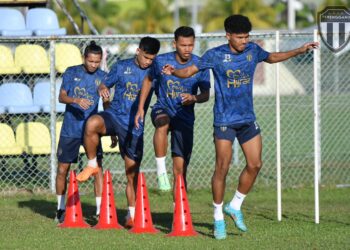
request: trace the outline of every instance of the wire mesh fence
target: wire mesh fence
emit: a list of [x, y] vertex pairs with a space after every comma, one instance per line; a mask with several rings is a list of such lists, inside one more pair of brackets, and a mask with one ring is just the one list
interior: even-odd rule
[[[132, 36], [87, 36], [75, 37], [14, 39], [0, 38], [0, 159], [1, 163], [0, 182], [0, 193], [16, 192], [21, 189], [49, 192], [54, 190], [54, 180], [56, 165], [55, 153], [65, 106], [58, 102], [58, 94], [62, 79], [62, 75], [67, 67], [83, 63], [81, 53], [89, 41], [93, 40], [103, 47], [105, 53], [102, 68], [108, 71], [117, 60], [133, 57], [142, 34]], [[313, 53], [309, 52], [291, 59], [280, 64], [281, 116], [281, 136], [282, 180], [283, 186], [309, 185], [313, 183], [314, 150], [313, 137]], [[321, 46], [321, 124], [322, 174], [321, 183], [326, 184], [350, 183], [350, 126], [348, 126], [350, 103], [350, 53], [346, 51], [336, 54], [330, 52], [325, 46]], [[254, 100], [257, 120], [262, 129], [263, 143], [263, 167], [258, 178], [257, 185], [276, 185], [276, 127], [275, 66], [262, 62], [256, 70], [254, 86]], [[196, 105], [195, 110], [196, 114], [194, 146], [188, 173], [188, 188], [209, 188], [215, 161], [215, 153], [212, 133], [214, 90], [212, 81], [211, 96], [208, 102]], [[156, 188], [156, 169], [152, 141], [154, 130], [148, 113], [146, 118], [144, 155], [140, 170], [146, 173], [149, 188]], [[110, 152], [107, 143], [104, 149], [103, 168], [111, 170], [116, 192], [124, 192], [126, 181], [123, 161], [117, 152]], [[224, 34], [202, 34], [196, 38], [195, 54], [202, 55], [207, 49], [226, 43]], [[293, 33], [280, 35], [280, 51], [286, 51], [300, 46], [305, 42], [313, 40], [313, 34]], [[234, 155], [228, 179], [229, 185], [237, 183], [238, 176], [245, 164], [244, 157], [238, 145], [234, 142]], [[275, 33], [251, 34], [251, 39], [268, 51], [276, 51]], [[172, 51], [172, 35], [157, 35], [161, 43], [161, 53]], [[79, 164], [73, 164], [71, 168], [79, 171], [86, 164], [86, 157], [82, 147]], [[93, 189], [92, 180], [79, 186], [81, 192], [91, 192]], [[167, 161], [167, 171], [172, 174], [172, 161], [169, 147]]]

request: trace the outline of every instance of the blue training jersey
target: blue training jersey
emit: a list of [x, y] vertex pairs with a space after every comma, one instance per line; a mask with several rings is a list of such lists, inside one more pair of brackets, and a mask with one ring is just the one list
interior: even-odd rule
[[203, 70], [211, 68], [213, 72], [215, 81], [215, 93], [214, 116], [214, 126], [227, 126], [255, 121], [256, 119], [253, 106], [253, 78], [256, 67], [258, 63], [267, 59], [270, 54], [253, 42], [249, 42], [244, 51], [240, 53], [232, 53], [228, 44], [222, 45], [207, 51], [201, 58], [200, 62], [195, 64], [199, 70]]
[[106, 73], [100, 69], [97, 69], [94, 73], [90, 73], [86, 71], [84, 65], [78, 65], [67, 68], [63, 76], [63, 81], [60, 89], [64, 89], [69, 97], [78, 98], [83, 98], [88, 99], [92, 104], [86, 111], [77, 104], [67, 104], [66, 109], [64, 114], [64, 118], [61, 131], [61, 136], [65, 137], [76, 138], [83, 138], [85, 124], [88, 118], [92, 115], [97, 113], [99, 99], [98, 88]]
[[165, 109], [170, 117], [177, 117], [183, 120], [190, 125], [194, 124], [195, 117], [194, 112], [194, 104], [190, 105], [182, 105], [180, 93], [188, 93], [193, 95], [197, 94], [199, 88], [202, 92], [210, 89], [210, 81], [209, 70], [202, 71], [188, 78], [178, 78], [172, 75], [162, 74], [162, 67], [167, 64], [171, 64], [176, 68], [184, 68], [199, 62], [199, 57], [195, 55], [192, 55], [190, 60], [184, 64], [180, 64], [176, 59], [176, 52], [170, 52], [158, 56], [151, 66], [150, 77], [155, 80], [155, 92], [157, 96], [157, 100], [153, 108], [161, 108]]
[[[134, 119], [138, 110], [139, 100], [139, 93], [141, 89], [143, 80], [148, 73], [149, 68], [145, 69], [140, 68], [136, 63], [134, 58], [129, 58], [131, 59], [120, 60], [113, 65], [111, 70], [102, 82], [109, 88], [115, 87], [115, 92], [109, 108], [106, 111], [111, 113], [115, 119], [123, 128], [132, 133], [138, 135], [143, 134], [143, 124], [141, 124], [139, 129], [134, 128]], [[152, 94], [151, 92], [144, 106], [145, 113], [146, 113]]]

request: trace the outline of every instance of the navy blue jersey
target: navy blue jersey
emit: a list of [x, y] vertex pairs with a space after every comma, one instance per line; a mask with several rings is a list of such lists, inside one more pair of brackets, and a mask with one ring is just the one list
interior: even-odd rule
[[84, 65], [78, 65], [67, 68], [63, 76], [63, 80], [61, 88], [66, 91], [68, 96], [74, 98], [83, 98], [88, 99], [92, 104], [86, 111], [77, 104], [67, 104], [66, 109], [64, 114], [64, 118], [61, 131], [61, 136], [65, 137], [78, 138], [83, 138], [84, 131], [84, 127], [87, 120], [90, 116], [97, 113], [99, 99], [98, 88], [106, 73], [99, 69], [92, 73], [87, 72]]
[[211, 68], [213, 71], [215, 82], [215, 94], [214, 117], [214, 126], [227, 126], [255, 121], [256, 119], [253, 106], [253, 78], [256, 67], [258, 63], [267, 59], [270, 54], [254, 43], [249, 42], [244, 51], [240, 53], [232, 53], [228, 44], [222, 45], [209, 50], [202, 56], [200, 61], [195, 65], [201, 70]]
[[[134, 129], [134, 119], [136, 115], [138, 109], [139, 101], [139, 93], [142, 87], [142, 83], [150, 68], [144, 69], [140, 68], [135, 62], [134, 57], [129, 59], [123, 60], [117, 62], [113, 65], [111, 70], [102, 82], [109, 88], [115, 86], [115, 91], [113, 99], [110, 106], [106, 111], [111, 113], [115, 117], [117, 122], [126, 130], [135, 134], [143, 133], [143, 125], [138, 129]], [[151, 95], [150, 94], [145, 104], [145, 113], [148, 107]]]
[[171, 64], [178, 69], [184, 68], [199, 62], [199, 57], [195, 55], [192, 55], [190, 60], [184, 64], [180, 64], [176, 59], [176, 52], [170, 52], [158, 56], [151, 66], [150, 77], [155, 80], [155, 92], [157, 96], [157, 102], [153, 107], [165, 109], [171, 117], [177, 117], [192, 125], [194, 124], [194, 104], [190, 105], [182, 105], [180, 93], [188, 93], [193, 95], [197, 94], [199, 88], [202, 92], [210, 89], [210, 81], [209, 70], [204, 70], [196, 74], [189, 78], [178, 78], [172, 75], [162, 74], [162, 67], [167, 64]]

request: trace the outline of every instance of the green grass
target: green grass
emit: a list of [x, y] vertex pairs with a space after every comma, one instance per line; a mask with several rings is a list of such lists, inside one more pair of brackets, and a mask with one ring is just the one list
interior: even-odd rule
[[[216, 241], [212, 236], [212, 215], [211, 194], [209, 190], [190, 190], [188, 195], [191, 209], [193, 223], [200, 236], [185, 238], [170, 238], [164, 236], [171, 230], [172, 212], [172, 199], [170, 194], [160, 194], [150, 189], [149, 193], [152, 215], [155, 227], [159, 229], [161, 233], [154, 235], [135, 235], [128, 232], [124, 229], [116, 230], [99, 231], [91, 229], [61, 229], [57, 227], [52, 218], [54, 213], [56, 201], [54, 195], [43, 195], [19, 194], [14, 197], [10, 196], [0, 199], [0, 249], [127, 249], [247, 249], [347, 249], [350, 244], [349, 229], [350, 223], [349, 188], [338, 189], [325, 187], [320, 189], [320, 224], [316, 225], [314, 221], [314, 204], [312, 188], [295, 189], [287, 189], [283, 191], [283, 218], [281, 223], [276, 220], [276, 192], [272, 189], [256, 189], [251, 192], [245, 201], [243, 209], [249, 231], [243, 234], [239, 233], [230, 220], [226, 218], [228, 233], [228, 239], [221, 241]], [[94, 199], [89, 195], [81, 195], [84, 216], [90, 224], [96, 223], [92, 218], [94, 211]], [[119, 222], [123, 224], [126, 211], [126, 203], [124, 194], [117, 194], [116, 199]], [[230, 185], [227, 192], [225, 201], [229, 201], [233, 192]]]

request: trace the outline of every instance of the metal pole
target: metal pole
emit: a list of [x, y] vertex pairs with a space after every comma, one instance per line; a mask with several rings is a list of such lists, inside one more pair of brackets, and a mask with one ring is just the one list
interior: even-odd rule
[[179, 19], [179, 5], [178, 0], [174, 0], [174, 27], [175, 25], [174, 30], [179, 27], [180, 22]]
[[[320, 155], [321, 151], [320, 146], [321, 148], [320, 137], [320, 90], [318, 74], [319, 55], [320, 51], [316, 49], [313, 52], [313, 57], [314, 57], [313, 61], [314, 87], [314, 184], [315, 206], [315, 223], [319, 225], [319, 186], [320, 178], [319, 180], [321, 165], [321, 159]], [[314, 30], [314, 41], [318, 41], [317, 30]]]
[[50, 185], [52, 193], [56, 192], [55, 191], [55, 182], [57, 165], [56, 158], [56, 82], [55, 59], [55, 41], [51, 39], [50, 44], [50, 51], [49, 49], [50, 57], [50, 121], [51, 143], [51, 153], [50, 157], [51, 167], [51, 174]]
[[[281, 125], [280, 116], [280, 86], [279, 82], [280, 78], [279, 69], [279, 63], [276, 63], [275, 66], [276, 80], [275, 78], [276, 84], [276, 152], [277, 180], [277, 217], [278, 221], [282, 221], [282, 201], [281, 196], [282, 198], [281, 185], [281, 134], [280, 123]], [[279, 52], [279, 31], [276, 31], [276, 52]]]

